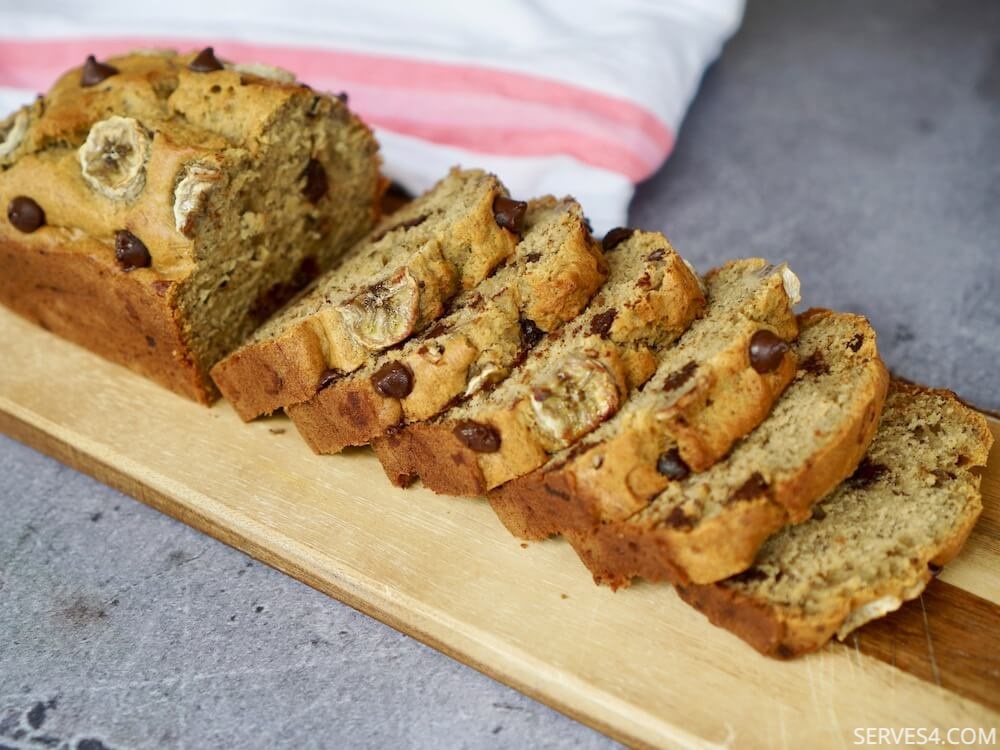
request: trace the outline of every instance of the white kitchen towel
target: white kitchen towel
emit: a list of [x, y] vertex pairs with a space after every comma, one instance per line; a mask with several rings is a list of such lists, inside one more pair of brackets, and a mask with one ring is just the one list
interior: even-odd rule
[[171, 0], [157, 4], [114, 0], [36, 0], [0, 5], [0, 109], [5, 113], [28, 101], [90, 53], [102, 58], [137, 48], [193, 49], [213, 45], [219, 57], [242, 62], [260, 62], [286, 68], [317, 89], [348, 92], [350, 106], [373, 127], [381, 144], [387, 175], [415, 193], [426, 189], [453, 165], [481, 166], [498, 174], [518, 198], [548, 193], [578, 196], [598, 232], [624, 223], [635, 184], [655, 172], [671, 152], [677, 130], [705, 70], [742, 19], [743, 0], [521, 0], [462, 1], [334, 0]]

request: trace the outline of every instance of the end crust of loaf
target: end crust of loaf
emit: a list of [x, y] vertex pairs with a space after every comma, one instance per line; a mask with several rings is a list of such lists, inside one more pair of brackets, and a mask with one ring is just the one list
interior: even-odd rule
[[[759, 424], [796, 373], [795, 350], [783, 342], [795, 340], [798, 330], [787, 286], [797, 291], [798, 282], [786, 266], [774, 267], [759, 258], [731, 262], [706, 276], [708, 302], [705, 315], [683, 334], [676, 346], [664, 350], [656, 373], [619, 413], [575, 447], [556, 455], [545, 465], [488, 493], [493, 510], [511, 533], [526, 539], [542, 539], [565, 531], [585, 533], [600, 523], [623, 519], [640, 510], [671, 481], [663, 471], [699, 472], [715, 463], [743, 436]], [[786, 351], [759, 372], [750, 361], [751, 344], [761, 331], [775, 333]]]
[[[634, 232], [607, 255], [611, 269], [608, 280], [581, 315], [530, 352], [522, 367], [492, 391], [483, 392], [432, 421], [413, 424], [371, 442], [391, 481], [402, 487], [420, 477], [426, 487], [442, 494], [477, 495], [541, 466], [551, 454], [567, 446], [614, 414], [634, 388], [647, 381], [655, 369], [655, 350], [671, 344], [703, 309], [704, 296], [698, 279], [661, 234]], [[576, 388], [576, 382], [588, 384], [573, 391], [579, 401], [564, 402], [558, 388]], [[577, 423], [578, 407], [587, 409], [583, 422]], [[541, 419], [553, 419], [545, 428]]]
[[[869, 453], [868, 465], [882, 466], [887, 457], [895, 460], [889, 471], [867, 472], [844, 483], [818, 506], [814, 518], [769, 538], [750, 571], [711, 585], [678, 585], [679, 596], [706, 615], [713, 624], [731, 631], [766, 656], [787, 659], [818, 650], [835, 636], [842, 639], [867, 622], [887, 614], [920, 595], [938, 569], [956, 557], [981, 513], [980, 478], [974, 469], [985, 465], [993, 438], [983, 416], [963, 406], [951, 392], [893, 382], [882, 420], [897, 429], [880, 429]], [[844, 561], [834, 557], [826, 561], [812, 550], [823, 548], [832, 533], [842, 540]], [[779, 572], [786, 580], [797, 571], [796, 590], [769, 594], [764, 588]], [[905, 476], [924, 483], [926, 497], [918, 490], [905, 492], [893, 486]], [[850, 569], [858, 572], [834, 585], [826, 581], [843, 569], [852, 554], [864, 562], [850, 561]], [[920, 435], [921, 425], [939, 426], [946, 436]], [[898, 435], [912, 429], [913, 439], [900, 441]], [[788, 568], [784, 557], [795, 560], [793, 568]], [[862, 515], [866, 506], [872, 510], [871, 517]], [[822, 524], [834, 525], [822, 534]], [[940, 526], [927, 533], [927, 525]], [[956, 461], [956, 450], [965, 461]], [[886, 545], [896, 548], [887, 555]], [[860, 547], [854, 553], [847, 544]]]
[[[384, 183], [378, 172], [377, 146], [369, 130], [337, 98], [314, 93], [285, 72], [260, 66], [250, 69], [215, 60], [199, 71], [190, 67], [197, 54], [164, 53], [133, 53], [68, 71], [47, 94], [0, 122], [0, 204], [8, 215], [0, 221], [0, 249], [4, 264], [0, 301], [30, 320], [199, 402], [209, 403], [218, 396], [207, 370], [374, 224]], [[40, 223], [12, 219], [15, 204], [37, 207]]]
[[17, 313], [41, 327], [130, 369], [181, 395], [205, 404], [211, 403], [217, 394], [205, 372], [190, 356], [182, 322], [174, 306], [175, 285], [167, 282], [160, 283], [122, 272], [103, 244], [82, 238], [75, 239], [72, 249], [55, 238], [32, 238], [31, 242], [11, 241], [0, 235], [0, 300]]
[[312, 287], [260, 327], [244, 345], [214, 366], [211, 374], [219, 388], [244, 421], [311, 399], [327, 379], [356, 371], [379, 354], [424, 329], [444, 314], [449, 301], [464, 289], [473, 288], [514, 251], [520, 232], [497, 208], [507, 199], [507, 190], [495, 176], [479, 170], [454, 170], [428, 191], [387, 218], [346, 253], [338, 265], [316, 280]]
[[[785, 525], [807, 520], [812, 506], [855, 470], [875, 434], [888, 386], [888, 374], [875, 349], [875, 333], [862, 317], [816, 309], [800, 315], [799, 376], [780, 399], [771, 415], [720, 463], [669, 488], [644, 510], [623, 521], [602, 524], [590, 533], [569, 532], [566, 536], [598, 582], [619, 589], [637, 576], [652, 581], [712, 583], [749, 568], [763, 540]], [[821, 410], [811, 402], [813, 383], [829, 383], [836, 405], [828, 399]], [[823, 368], [815, 368], [815, 340], [830, 341]], [[797, 466], [786, 465], [785, 453], [776, 453], [776, 443], [792, 447]]]

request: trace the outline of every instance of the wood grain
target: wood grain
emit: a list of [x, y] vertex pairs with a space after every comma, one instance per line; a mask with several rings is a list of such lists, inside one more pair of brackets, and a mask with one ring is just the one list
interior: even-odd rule
[[845, 645], [890, 664], [911, 674], [1000, 711], [1000, 653], [997, 649], [996, 637], [1000, 632], [1000, 606], [943, 581], [933, 581], [921, 596], [883, 619], [872, 622], [852, 634]]
[[[789, 664], [766, 659], [680, 602], [669, 587], [640, 585], [617, 594], [594, 586], [565, 542], [522, 545], [506, 533], [484, 502], [442, 498], [420, 489], [392, 489], [369, 451], [354, 451], [338, 457], [314, 457], [284, 418], [243, 425], [225, 403], [206, 410], [0, 311], [0, 429], [505, 682], [629, 744], [660, 747], [840, 747], [853, 745], [855, 727], [996, 727], [1000, 719], [993, 702], [962, 686], [962, 659], [937, 659], [940, 684], [923, 678], [928, 658], [913, 649], [910, 674], [888, 659], [876, 633], [861, 633], [870, 649], [835, 646]], [[997, 579], [1000, 562], [995, 523], [1000, 503], [996, 450], [985, 483], [988, 517], [941, 579], [992, 604], [1000, 603]], [[956, 606], [949, 597], [929, 599], [924, 604], [932, 609]], [[930, 624], [935, 640], [952, 637], [938, 628], [938, 611]], [[996, 633], [968, 631], [967, 638], [995, 639]], [[985, 686], [1000, 689], [992, 672], [986, 672]]]

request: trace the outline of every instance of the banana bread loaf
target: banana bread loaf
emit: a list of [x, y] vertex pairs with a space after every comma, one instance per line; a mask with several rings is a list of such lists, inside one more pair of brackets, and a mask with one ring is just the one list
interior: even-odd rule
[[337, 266], [317, 280], [312, 288], [260, 327], [244, 345], [214, 366], [211, 376], [242, 418], [246, 420], [310, 399], [323, 385], [370, 362], [380, 352], [403, 341], [441, 316], [450, 300], [461, 291], [475, 286], [512, 253], [519, 239], [527, 203], [511, 200], [497, 178], [480, 170], [453, 171], [428, 192], [384, 219], [371, 234], [351, 249]]
[[523, 538], [539, 539], [566, 530], [586, 531], [601, 521], [621, 520], [640, 510], [670, 482], [710, 467], [740, 438], [762, 421], [797, 370], [794, 349], [787, 343], [798, 335], [792, 306], [798, 301], [798, 280], [786, 266], [774, 267], [759, 259], [734, 261], [706, 275], [708, 301], [704, 318], [696, 320], [675, 346], [664, 350], [655, 375], [618, 413], [573, 447], [555, 454], [543, 467], [490, 491], [488, 498], [499, 518], [512, 533]]
[[454, 299], [450, 312], [424, 333], [379, 356], [355, 372], [330, 382], [310, 399], [286, 409], [304, 439], [317, 453], [335, 453], [350, 445], [365, 445], [391, 427], [435, 416], [456, 401], [501, 382], [534, 345], [555, 328], [578, 315], [608, 274], [598, 243], [592, 240], [579, 205], [573, 199], [544, 198], [530, 201], [524, 222], [523, 237], [510, 261], [482, 283]]
[[30, 320], [189, 397], [208, 403], [217, 395], [207, 371], [284, 302], [372, 228], [382, 188], [376, 142], [368, 129], [339, 100], [295, 83], [290, 73], [265, 66], [242, 67], [217, 60], [210, 48], [196, 54], [136, 53], [103, 61], [93, 59], [63, 76], [46, 95], [0, 122], [0, 203], [7, 211], [0, 223], [0, 301]]
[[951, 393], [893, 382], [879, 429], [866, 457], [852, 477], [813, 509], [810, 521], [785, 528], [765, 542], [751, 568], [727, 580], [709, 586], [678, 586], [680, 597], [705, 613], [714, 624], [731, 630], [764, 654], [787, 659], [819, 648], [835, 634], [841, 639], [863, 624], [890, 612], [921, 593], [935, 573], [958, 553], [982, 510], [977, 468], [985, 465], [993, 440], [984, 417], [961, 404]]
[[521, 367], [492, 390], [483, 391], [431, 421], [415, 423], [374, 440], [372, 445], [391, 480], [401, 486], [420, 476], [431, 490], [458, 495], [477, 495], [540, 466], [551, 454], [569, 446], [615, 413], [633, 390], [654, 374], [658, 350], [671, 344], [701, 311], [705, 301], [696, 276], [661, 234], [614, 229], [602, 242], [610, 268], [609, 279], [581, 315], [531, 351]]
[[727, 458], [701, 473], [671, 484], [645, 508], [623, 521], [603, 524], [591, 533], [567, 532], [568, 538], [598, 582], [620, 587], [637, 575], [650, 580], [708, 583], [720, 580], [748, 568], [765, 539], [786, 524], [808, 519], [812, 505], [854, 471], [874, 436], [889, 378], [876, 350], [875, 334], [864, 317], [813, 309], [800, 317], [800, 336], [796, 343], [800, 371], [765, 421], [734, 448]]

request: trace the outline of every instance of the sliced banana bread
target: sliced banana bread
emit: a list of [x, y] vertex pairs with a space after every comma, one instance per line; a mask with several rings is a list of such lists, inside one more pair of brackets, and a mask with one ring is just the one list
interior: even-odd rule
[[382, 188], [376, 142], [368, 129], [337, 98], [314, 92], [284, 71], [259, 66], [251, 70], [220, 61], [208, 49], [196, 54], [136, 53], [100, 62], [93, 58], [62, 77], [47, 94], [0, 122], [0, 205], [7, 211], [0, 223], [0, 302], [40, 325], [191, 398], [207, 403], [217, 396], [207, 371], [282, 304], [373, 227]]
[[432, 421], [413, 424], [374, 440], [372, 445], [393, 483], [404, 486], [419, 476], [434, 491], [459, 495], [476, 495], [541, 466], [549, 455], [565, 448], [615, 414], [634, 389], [646, 381], [655, 369], [658, 350], [671, 344], [686, 329], [705, 303], [698, 279], [661, 234], [614, 229], [603, 242], [610, 269], [608, 280], [579, 317], [561, 328], [530, 352], [523, 365], [495, 388], [476, 395]]
[[598, 582], [620, 587], [637, 575], [650, 580], [705, 583], [717, 581], [749, 568], [763, 540], [787, 524], [806, 520], [813, 504], [854, 471], [873, 438], [884, 401], [889, 376], [877, 353], [874, 331], [863, 317], [813, 309], [799, 317], [800, 333], [796, 346], [800, 370], [765, 421], [733, 449], [727, 458], [701, 473], [670, 484], [647, 507], [623, 521], [603, 524], [591, 533], [567, 532], [568, 538]]
[[811, 520], [784, 529], [765, 541], [752, 567], [734, 577], [709, 586], [679, 586], [678, 591], [686, 601], [707, 614], [712, 623], [731, 630], [764, 654], [785, 659], [818, 649], [835, 634], [842, 639], [862, 625], [897, 609], [905, 601], [918, 597], [937, 570], [956, 556], [981, 512], [980, 477], [976, 469], [985, 465], [993, 440], [984, 417], [961, 404], [952, 394], [893, 382], [880, 425], [867, 456], [853, 476], [813, 509]]
[[759, 424], [796, 373], [795, 349], [787, 343], [796, 337], [798, 328], [792, 307], [798, 300], [798, 280], [786, 266], [774, 267], [759, 258], [731, 262], [706, 275], [707, 305], [704, 317], [694, 322], [675, 347], [664, 349], [655, 375], [620, 411], [573, 447], [558, 453], [541, 468], [490, 491], [488, 500], [506, 528], [519, 537], [537, 539], [566, 530], [586, 531], [601, 521], [621, 520], [644, 508], [669, 482], [708, 468], [723, 456], [735, 442]]
[[607, 268], [598, 244], [592, 239], [579, 205], [573, 200], [548, 197], [529, 202], [522, 238], [510, 260], [482, 283], [456, 298], [445, 316], [423, 334], [413, 337], [401, 347], [384, 353], [355, 372], [326, 384], [311, 398], [286, 410], [307, 442], [317, 453], [335, 453], [350, 445], [364, 445], [394, 426], [434, 417], [456, 401], [502, 381], [533, 346], [552, 330], [576, 316], [607, 277]]
[[462, 290], [474, 287], [512, 253], [519, 239], [527, 203], [511, 200], [497, 177], [479, 170], [455, 170], [429, 191], [382, 221], [372, 233], [348, 252], [339, 265], [317, 280], [312, 288], [269, 320], [240, 348], [213, 367], [212, 377], [244, 421], [310, 399], [322, 383], [359, 368], [381, 351], [399, 343], [440, 317], [451, 299]]

